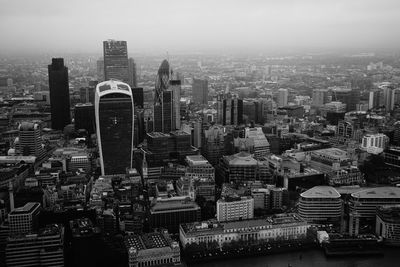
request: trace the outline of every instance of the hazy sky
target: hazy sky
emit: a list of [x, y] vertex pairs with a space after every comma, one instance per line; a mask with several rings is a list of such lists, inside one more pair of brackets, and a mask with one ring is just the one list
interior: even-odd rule
[[111, 39], [128, 40], [129, 53], [155, 52], [162, 53], [166, 51], [176, 52], [193, 52], [214, 50], [223, 51], [263, 51], [285, 49], [342, 49], [347, 48], [365, 50], [378, 48], [391, 49], [400, 48], [400, 0], [175, 0], [18, 0], [0, 0], [0, 53], [17, 52], [87, 52], [102, 53], [102, 40]]

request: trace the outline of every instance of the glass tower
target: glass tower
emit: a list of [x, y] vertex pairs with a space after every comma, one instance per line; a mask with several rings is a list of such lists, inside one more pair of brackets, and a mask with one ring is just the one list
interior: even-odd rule
[[95, 105], [95, 113], [97, 137], [100, 157], [101, 175], [125, 174], [127, 167], [132, 168], [133, 139], [134, 133], [134, 107], [132, 93], [131, 89], [128, 84], [121, 82], [112, 80], [99, 83], [96, 88]]
[[111, 79], [115, 79], [129, 84], [130, 79], [129, 78], [129, 66], [128, 61], [127, 42], [125, 41], [108, 40], [103, 42], [104, 64], [104, 77], [106, 81]]

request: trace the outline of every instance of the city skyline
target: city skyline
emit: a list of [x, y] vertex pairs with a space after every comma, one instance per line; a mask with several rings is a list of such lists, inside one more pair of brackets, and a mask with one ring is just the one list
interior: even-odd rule
[[[3, 53], [31, 52], [36, 53], [59, 53], [102, 52], [98, 42], [111, 38], [128, 41], [130, 53], [165, 52], [177, 53], [182, 52], [209, 52], [214, 51], [235, 52], [246, 52], [255, 51], [259, 52], [300, 50], [386, 50], [395, 50], [400, 45], [400, 40], [392, 29], [400, 23], [400, 19], [397, 15], [400, 11], [400, 3], [394, 0], [374, 1], [316, 1], [312, 0], [298, 1], [252, 1], [248, 2], [222, 0], [215, 3], [210, 1], [154, 1], [148, 2], [119, 0], [110, 5], [105, 1], [92, 1], [60, 3], [44, 0], [24, 3], [24, 8], [20, 9], [20, 1], [1, 0], [0, 29], [2, 36], [0, 43]], [[53, 38], [47, 38], [50, 31]]]

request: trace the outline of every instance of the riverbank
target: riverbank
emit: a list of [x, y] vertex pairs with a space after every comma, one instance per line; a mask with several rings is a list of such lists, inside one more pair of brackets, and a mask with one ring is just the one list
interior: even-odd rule
[[326, 257], [324, 251], [319, 248], [311, 248], [300, 251], [290, 251], [265, 255], [261, 255], [257, 257], [242, 257], [228, 258], [216, 260], [201, 261], [188, 263], [188, 267], [271, 267], [286, 267], [290, 264], [294, 267], [308, 267], [312, 266], [316, 267], [320, 266], [329, 267], [334, 267], [341, 266], [345, 267], [349, 266], [354, 267], [388, 267], [397, 266], [400, 260], [400, 256], [398, 248], [385, 248], [383, 256], [366, 255], [362, 256], [330, 257]]

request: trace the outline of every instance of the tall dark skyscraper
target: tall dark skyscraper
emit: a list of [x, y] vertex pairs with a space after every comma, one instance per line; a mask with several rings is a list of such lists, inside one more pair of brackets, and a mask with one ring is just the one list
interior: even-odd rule
[[193, 102], [196, 104], [203, 104], [201, 105], [207, 104], [208, 100], [208, 82], [207, 80], [197, 79], [193, 79], [192, 91], [193, 93]]
[[133, 140], [134, 134], [134, 107], [131, 88], [125, 83], [117, 81], [105, 81], [97, 85], [95, 99], [95, 110], [96, 128], [100, 159], [101, 171], [102, 175], [125, 174], [127, 167], [132, 167]]
[[173, 91], [170, 87], [170, 80], [172, 73], [170, 66], [167, 60], [164, 60], [161, 65], [158, 71], [157, 76], [155, 88], [155, 96], [153, 114], [153, 121], [154, 125], [153, 130], [157, 132], [161, 132], [168, 133], [171, 131], [176, 129], [175, 123], [174, 110], [174, 100]]
[[108, 40], [103, 42], [104, 66], [104, 77], [106, 81], [111, 79], [115, 79], [129, 84], [130, 79], [129, 78], [129, 66], [128, 61], [127, 42], [125, 41]]
[[65, 126], [71, 123], [70, 106], [69, 90], [68, 77], [68, 68], [64, 66], [64, 62], [63, 58], [52, 58], [52, 64], [48, 66], [49, 81], [50, 99], [51, 111], [51, 115], [52, 129], [63, 130]]
[[232, 95], [229, 93], [227, 94], [218, 96], [218, 122], [219, 120], [222, 125], [237, 125], [243, 123], [243, 100], [238, 98], [234, 95]]

